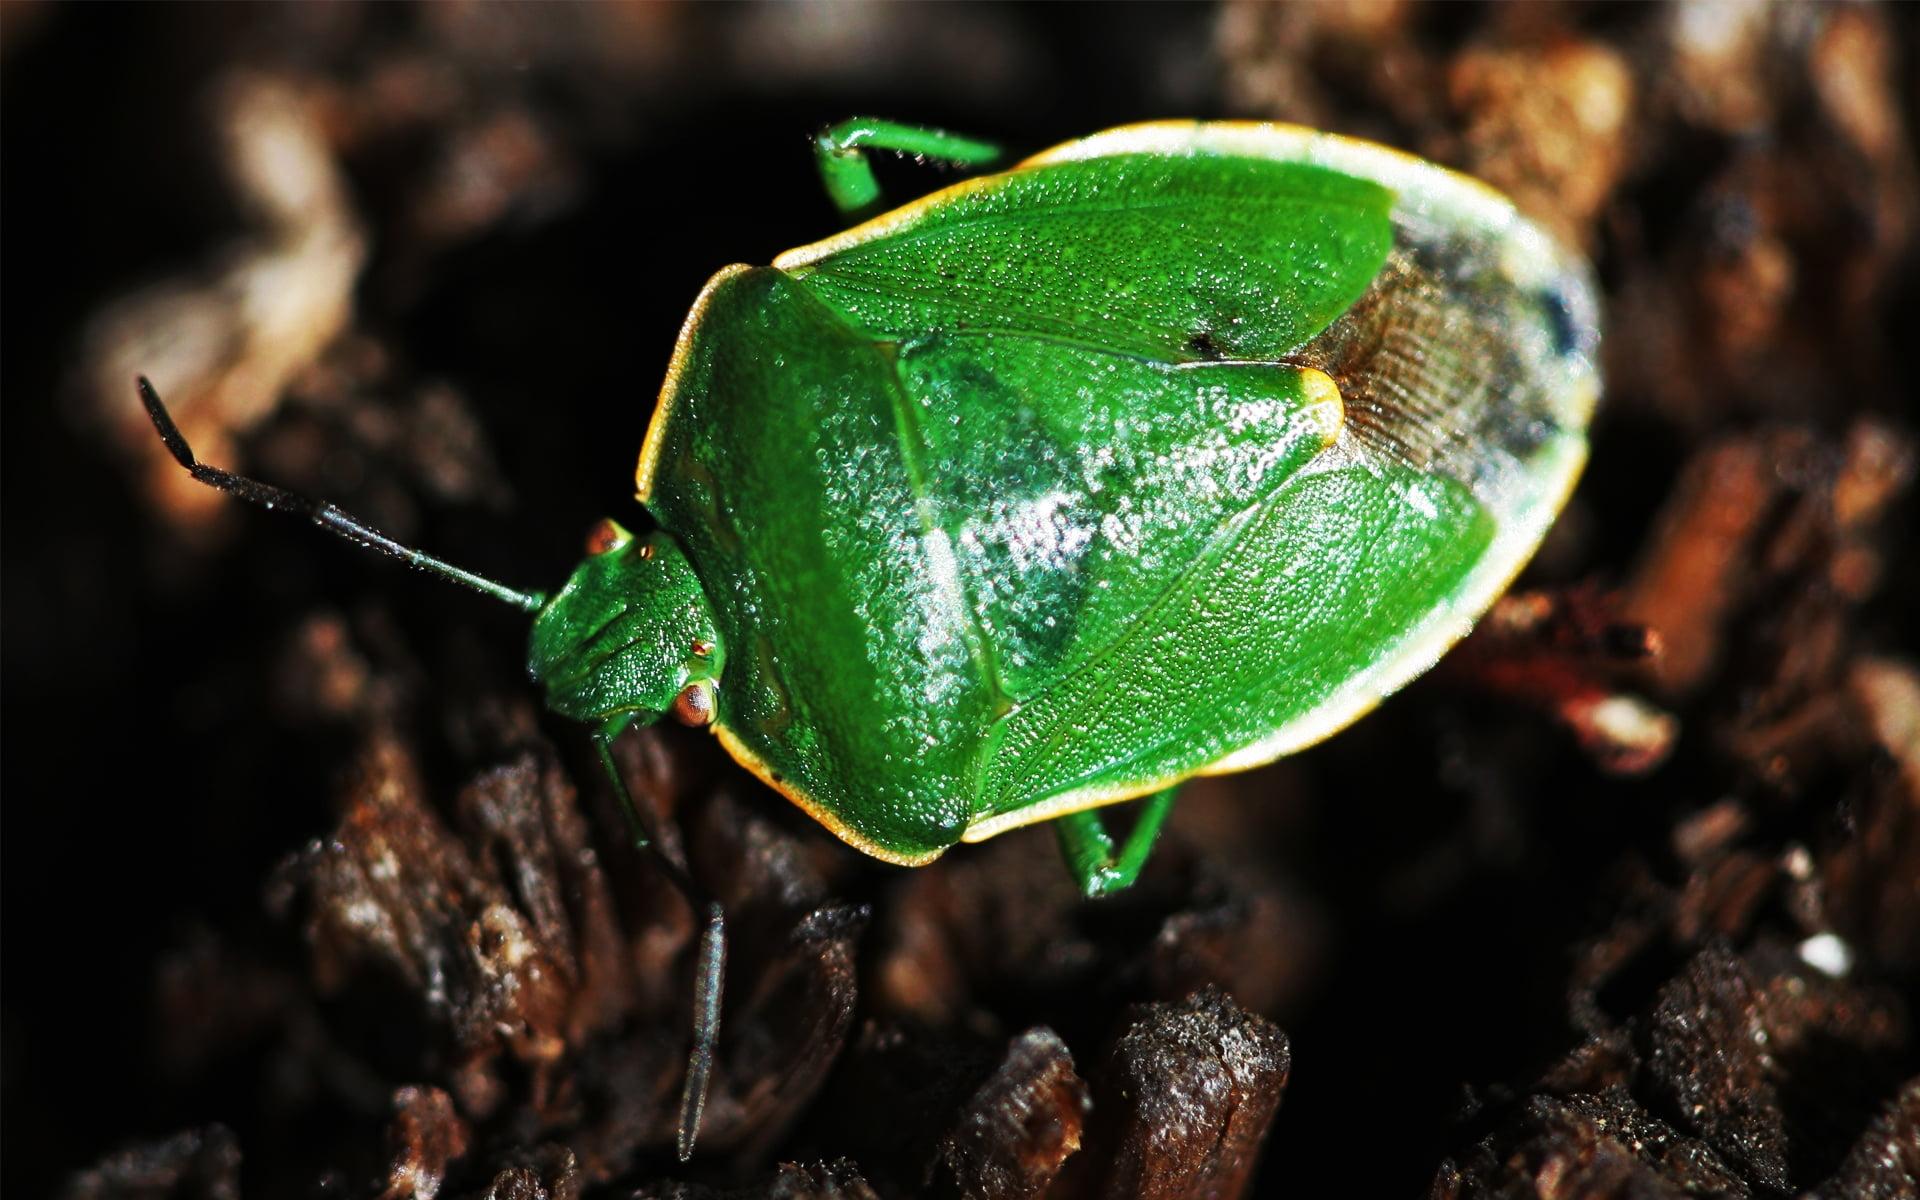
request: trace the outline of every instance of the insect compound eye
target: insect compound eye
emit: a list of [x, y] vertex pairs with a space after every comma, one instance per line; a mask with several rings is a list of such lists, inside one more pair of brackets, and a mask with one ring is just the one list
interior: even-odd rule
[[672, 707], [672, 715], [683, 724], [693, 727], [703, 727], [713, 720], [714, 698], [712, 685], [705, 681], [697, 681], [687, 685], [677, 696]]
[[623, 546], [630, 540], [631, 536], [626, 530], [610, 519], [602, 519], [592, 529], [586, 538], [585, 550], [588, 555], [596, 556], [616, 550]]

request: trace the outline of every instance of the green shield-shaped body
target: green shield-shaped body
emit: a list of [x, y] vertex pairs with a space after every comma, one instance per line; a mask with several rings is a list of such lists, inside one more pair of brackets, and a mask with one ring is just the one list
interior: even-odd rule
[[1176, 123], [1127, 127], [1065, 145], [1000, 174], [970, 180], [760, 268], [729, 267], [711, 281], [688, 318], [641, 457], [638, 494], [699, 575], [726, 653], [712, 723], [735, 757], [857, 847], [894, 862], [923, 862], [956, 842], [1159, 790], [1186, 777], [1256, 766], [1330, 735], [1426, 668], [1469, 629], [1536, 547], [1580, 470], [1596, 388], [1594, 297], [1582, 266], [1483, 185], [1384, 148], [1288, 126]]

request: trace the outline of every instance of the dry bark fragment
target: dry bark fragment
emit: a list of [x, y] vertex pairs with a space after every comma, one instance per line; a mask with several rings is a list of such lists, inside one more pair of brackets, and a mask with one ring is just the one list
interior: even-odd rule
[[1291, 120], [1317, 127], [1337, 127], [1348, 106], [1341, 92], [1360, 89], [1378, 106], [1407, 124], [1422, 125], [1437, 120], [1443, 90], [1437, 77], [1443, 65], [1410, 33], [1419, 7], [1404, 0], [1366, 0], [1351, 4], [1274, 5], [1253, 0], [1238, 0], [1223, 7], [1216, 34], [1217, 49], [1227, 64], [1226, 83], [1236, 111], [1288, 115]]
[[487, 1187], [475, 1195], [475, 1200], [579, 1200], [586, 1183], [571, 1151], [565, 1147], [549, 1143], [537, 1146], [521, 1155], [524, 1160], [499, 1170]]
[[880, 1196], [861, 1174], [857, 1166], [846, 1159], [832, 1162], [807, 1164], [781, 1163], [771, 1178], [743, 1188], [727, 1189], [676, 1183], [662, 1183], [645, 1188], [634, 1194], [634, 1200], [880, 1200]]
[[312, 847], [287, 873], [308, 896], [307, 936], [314, 949], [314, 973], [323, 990], [339, 989], [362, 962], [378, 963], [414, 990], [427, 1018], [445, 1032], [453, 1054], [452, 1084], [466, 1113], [485, 1116], [507, 1098], [492, 1065], [504, 1053], [533, 1068], [538, 1080], [565, 1052], [571, 994], [571, 947], [543, 940], [528, 919], [426, 805], [412, 757], [397, 741], [380, 737], [369, 747], [337, 836]]
[[180, 1132], [167, 1138], [132, 1146], [114, 1153], [96, 1165], [69, 1178], [62, 1194], [66, 1200], [239, 1200], [240, 1148], [231, 1131], [217, 1125]]
[[[1496, 1131], [1437, 1174], [1435, 1195], [1466, 1197], [1531, 1196], [1551, 1185], [1562, 1195], [1720, 1194], [1778, 1196], [1841, 1176], [1843, 1156], [1859, 1174], [1891, 1117], [1873, 1125], [1874, 1113], [1896, 1091], [1909, 1034], [1898, 998], [1811, 970], [1799, 952], [1754, 932], [1756, 899], [1746, 879], [1761, 871], [1765, 892], [1777, 892], [1783, 869], [1741, 852], [1728, 852], [1703, 864], [1678, 892], [1642, 885], [1638, 913], [1596, 944], [1573, 997], [1573, 1013], [1590, 1031], [1589, 1041], [1544, 1075], [1531, 1095], [1486, 1117]], [[1639, 977], [1664, 969], [1677, 943], [1705, 945], [1664, 978], [1650, 983]], [[1730, 932], [1754, 944], [1743, 956], [1727, 949]], [[1738, 912], [1716, 927], [1702, 912]]]
[[1920, 968], [1920, 675], [1910, 663], [1861, 656], [1856, 660], [1847, 684], [1862, 726], [1887, 760], [1868, 785], [1852, 816], [1850, 835], [1838, 839], [1821, 859], [1819, 876], [1825, 911], [1834, 928], [1884, 971], [1910, 975]]
[[1508, 194], [1522, 211], [1540, 220], [1570, 245], [1588, 245], [1590, 223], [1616, 188], [1627, 158], [1632, 128], [1633, 81], [1623, 55], [1601, 42], [1561, 37], [1544, 44], [1472, 48], [1454, 60], [1447, 73], [1447, 96], [1463, 127], [1458, 135], [1462, 167]]
[[1509, 1123], [1457, 1162], [1444, 1162], [1429, 1194], [1436, 1200], [1675, 1200], [1704, 1194], [1739, 1200], [1753, 1195], [1747, 1185], [1698, 1140], [1680, 1134], [1641, 1108], [1621, 1087], [1610, 1087], [1598, 1093], [1567, 1097], [1535, 1096], [1528, 1099]]
[[997, 1041], [953, 1029], [933, 1029], [869, 1022], [862, 1028], [798, 1134], [802, 1146], [831, 1147], [858, 1164], [875, 1184], [916, 1196], [928, 1192], [938, 1175], [943, 1141], [952, 1133], [956, 1116], [1004, 1060], [1005, 1047]]
[[1753, 980], [1743, 963], [1724, 950], [1710, 949], [1695, 958], [1684, 975], [1661, 989], [1646, 1032], [1646, 1069], [1653, 1092], [1676, 1123], [1698, 1135], [1767, 1192], [1785, 1192], [1789, 1186], [1784, 1123], [1774, 1082], [1778, 1069], [1772, 1058]]
[[616, 1025], [634, 1006], [633, 987], [611, 886], [603, 870], [572, 786], [551, 754], [526, 752], [505, 765], [485, 772], [461, 791], [456, 807], [479, 860], [496, 865], [539, 946], [547, 947], [570, 992], [569, 1011], [563, 1021], [566, 1041], [572, 1046]]
[[1743, 436], [1723, 441], [1694, 456], [1662, 511], [1660, 524], [1626, 590], [1622, 607], [1629, 618], [1661, 632], [1665, 653], [1648, 667], [1656, 683], [1669, 694], [1684, 694], [1697, 688], [1720, 659], [1723, 626], [1728, 613], [1740, 599], [1747, 574], [1748, 549], [1778, 492], [1771, 464], [1783, 453], [1779, 444]]
[[1088, 1195], [1166, 1200], [1184, 1197], [1231, 1198], [1246, 1190], [1261, 1145], [1281, 1101], [1291, 1065], [1286, 1035], [1266, 1020], [1242, 1010], [1224, 993], [1208, 988], [1177, 1004], [1146, 1005], [1120, 1037], [1096, 1082], [1093, 1123], [1086, 1157], [1104, 1173], [1098, 1184], [1087, 1188]]
[[1027, 1198], [1041, 1195], [1081, 1143], [1081, 1133], [1090, 1103], [1087, 1086], [1075, 1073], [1068, 1048], [1050, 1029], [1032, 1029], [1014, 1040], [1004, 1062], [963, 1107], [955, 1124], [940, 1143], [940, 1158], [957, 1193], [967, 1198]]
[[1657, 768], [1672, 751], [1678, 724], [1674, 717], [1614, 685], [1610, 678], [1633, 664], [1657, 660], [1665, 647], [1658, 629], [1620, 619], [1618, 601], [1587, 586], [1551, 591], [1513, 592], [1496, 602], [1463, 645], [1444, 659], [1441, 670], [1451, 677], [1549, 713], [1576, 738], [1599, 767], [1620, 775], [1642, 774]]
[[794, 927], [785, 943], [759, 971], [735, 958], [731, 986], [744, 994], [744, 1001], [730, 1006], [722, 1030], [722, 1062], [708, 1106], [703, 1144], [714, 1151], [731, 1149], [750, 1158], [780, 1135], [823, 1083], [851, 1029], [858, 994], [854, 954], [871, 914], [864, 906], [829, 904], [809, 914]]
[[1920, 1076], [1907, 1082], [1855, 1145], [1837, 1173], [1811, 1195], [1818, 1200], [1906, 1200], [1920, 1194]]
[[409, 1087], [398, 1090], [393, 1099], [395, 1112], [386, 1132], [392, 1159], [381, 1200], [434, 1200], [444, 1183], [450, 1164], [469, 1153], [472, 1132], [456, 1112], [451, 1095], [436, 1087]]

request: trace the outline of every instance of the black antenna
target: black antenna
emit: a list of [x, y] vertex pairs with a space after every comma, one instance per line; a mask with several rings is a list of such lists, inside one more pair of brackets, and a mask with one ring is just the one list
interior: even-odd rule
[[[702, 920], [695, 970], [693, 1037], [679, 1115], [676, 1149], [681, 1162], [691, 1158], [708, 1097], [720, 1026], [727, 942], [724, 907], [707, 897], [652, 829], [651, 810], [644, 814], [626, 788], [610, 750], [610, 742], [625, 724], [619, 720], [596, 730], [595, 741], [601, 761], [629, 822], [636, 847], [652, 852], [668, 879]], [[519, 591], [403, 545], [337, 507], [199, 462], [147, 377], [137, 377], [138, 393], [159, 435], [176, 461], [201, 483], [266, 508], [300, 516], [363, 547], [373, 549], [533, 613], [545, 605], [544, 595]]]
[[304, 518], [363, 547], [376, 550], [531, 613], [539, 611], [545, 604], [544, 595], [516, 590], [399, 543], [378, 530], [329, 503], [314, 500], [265, 483], [198, 462], [149, 380], [143, 376], [137, 378], [138, 393], [163, 442], [177, 462], [201, 483], [263, 507]]

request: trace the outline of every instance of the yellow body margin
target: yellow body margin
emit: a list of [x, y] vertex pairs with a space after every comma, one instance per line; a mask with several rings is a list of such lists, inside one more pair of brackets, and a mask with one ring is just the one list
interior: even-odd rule
[[719, 288], [736, 276], [753, 268], [744, 264], [734, 264], [717, 271], [702, 288], [679, 332], [662, 387], [644, 440], [636, 470], [636, 498], [644, 505], [650, 501], [658, 469], [658, 463], [670, 411], [678, 391], [681, 377], [690, 356], [694, 332], [703, 320], [712, 298]]
[[919, 855], [903, 854], [871, 841], [844, 823], [837, 815], [785, 780], [776, 776], [769, 766], [749, 749], [726, 725], [717, 722], [710, 728], [730, 755], [769, 787], [781, 794], [847, 844], [867, 855], [892, 864], [910, 867], [926, 865], [944, 853], [944, 848]]
[[1304, 162], [1380, 179], [1393, 187], [1443, 177], [1466, 203], [1511, 216], [1511, 201], [1485, 183], [1390, 147], [1292, 124], [1273, 122], [1167, 120], [1121, 126], [1061, 144], [1031, 156], [1004, 170], [960, 181], [824, 239], [783, 252], [771, 264], [781, 270], [801, 268], [849, 248], [893, 235], [921, 219], [928, 211], [994, 185], [1002, 176], [1053, 163], [1134, 153], [1190, 154], [1196, 152], [1224, 153]]

